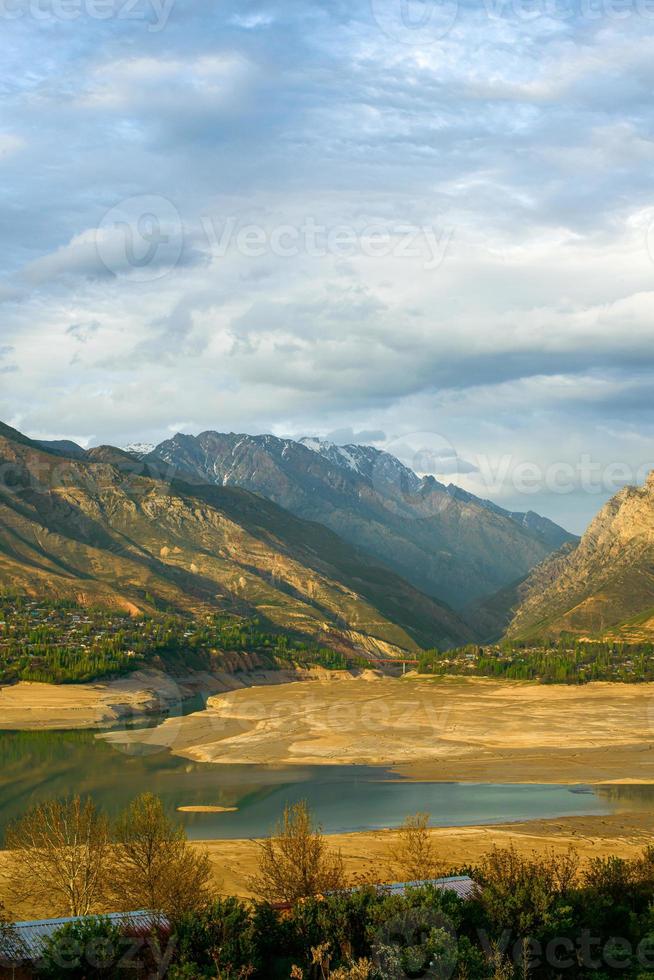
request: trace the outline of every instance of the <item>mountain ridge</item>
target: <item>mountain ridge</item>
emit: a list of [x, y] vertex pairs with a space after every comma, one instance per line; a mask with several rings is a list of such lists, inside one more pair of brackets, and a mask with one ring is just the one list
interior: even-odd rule
[[538, 515], [513, 514], [488, 501], [482, 501], [459, 488], [447, 487], [432, 476], [420, 477], [390, 453], [368, 446], [342, 446], [309, 437], [298, 441], [269, 435], [254, 436], [208, 430], [196, 436], [178, 433], [141, 458], [152, 465], [166, 465], [198, 480], [224, 486], [233, 484], [264, 496], [303, 519], [319, 522], [397, 572], [419, 589], [461, 610], [474, 600], [490, 595], [527, 573], [565, 540], [576, 541], [574, 536]]
[[321, 640], [364, 651], [396, 656], [434, 644], [452, 645], [473, 634], [450, 608], [423, 594], [321, 525], [302, 521], [273, 503], [240, 488], [192, 484], [178, 478], [162, 479], [155, 467], [112, 447], [97, 447], [80, 460], [43, 447], [7, 426], [0, 427], [0, 462], [4, 479], [0, 483], [0, 586], [39, 595], [76, 597], [77, 601], [119, 605], [130, 610], [164, 608], [194, 612], [208, 608], [261, 616], [271, 622]]
[[555, 638], [565, 634], [595, 638], [618, 638], [635, 642], [654, 638], [654, 470], [641, 487], [629, 486], [623, 488], [601, 508], [574, 550], [557, 552], [535, 569], [519, 587], [519, 599], [507, 630], [507, 636], [514, 639]]

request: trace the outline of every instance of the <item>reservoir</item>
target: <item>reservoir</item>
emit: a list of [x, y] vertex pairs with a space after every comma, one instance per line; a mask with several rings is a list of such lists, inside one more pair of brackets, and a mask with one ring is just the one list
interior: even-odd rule
[[[575, 786], [550, 784], [496, 784], [412, 782], [385, 768], [361, 766], [287, 766], [221, 765], [194, 762], [172, 755], [167, 749], [139, 754], [96, 738], [92, 731], [0, 733], [0, 830], [31, 806], [43, 800], [77, 793], [90, 796], [112, 816], [138, 794], [148, 790], [161, 796], [169, 812], [183, 822], [191, 839], [228, 839], [266, 836], [273, 828], [285, 805], [305, 798], [327, 834], [398, 826], [408, 814], [428, 810], [433, 826], [460, 826], [579, 815], [600, 815], [621, 811], [654, 810], [654, 785]], [[238, 807], [237, 812], [211, 813], [177, 813], [179, 806]]]

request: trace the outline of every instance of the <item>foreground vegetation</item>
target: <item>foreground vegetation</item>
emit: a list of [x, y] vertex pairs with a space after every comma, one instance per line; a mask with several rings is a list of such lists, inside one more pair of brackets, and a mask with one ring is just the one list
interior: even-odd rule
[[345, 669], [358, 659], [346, 657], [342, 652], [318, 645], [291, 631], [266, 629], [259, 620], [212, 614], [194, 619], [171, 614], [129, 616], [126, 612], [99, 607], [83, 608], [70, 601], [38, 601], [6, 593], [0, 596], [0, 682], [23, 680], [53, 683], [82, 682], [119, 675], [148, 666], [218, 669], [225, 664], [225, 652], [255, 654], [269, 670], [291, 665], [319, 665], [334, 669]]
[[[272, 836], [262, 843], [259, 870], [252, 882], [258, 898], [248, 902], [211, 893], [206, 857], [188, 849], [182, 829], [168, 821], [157, 798], [147, 795], [135, 800], [112, 829], [89, 801], [54, 802], [30, 812], [13, 826], [6, 841], [15, 860], [12, 882], [26, 888], [49, 879], [53, 911], [97, 911], [97, 916], [63, 926], [50, 940], [35, 975], [52, 978], [166, 976], [174, 980], [329, 980], [385, 980], [422, 977], [443, 980], [515, 980], [568, 977], [631, 977], [642, 980], [654, 977], [654, 848], [636, 859], [596, 858], [582, 865], [573, 849], [562, 855], [522, 857], [512, 848], [490, 850], [474, 867], [449, 869], [472, 877], [476, 885], [466, 900], [430, 881], [395, 892], [374, 882], [346, 881], [339, 853], [332, 850], [303, 803], [288, 808]], [[393, 856], [399, 881], [431, 876], [441, 871], [425, 813], [406, 820]], [[101, 914], [105, 908], [130, 906], [156, 911], [148, 925], [121, 927]], [[0, 950], [16, 952], [16, 939], [6, 917], [0, 928]], [[80, 884], [92, 881], [94, 891], [78, 904]]]

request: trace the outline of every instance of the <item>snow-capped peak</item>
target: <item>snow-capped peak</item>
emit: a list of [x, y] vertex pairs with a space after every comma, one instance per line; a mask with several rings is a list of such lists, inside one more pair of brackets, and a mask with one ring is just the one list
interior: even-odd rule
[[140, 442], [136, 442], [123, 447], [123, 451], [142, 457], [149, 454], [154, 451], [155, 447], [153, 444]]
[[340, 446], [327, 440], [323, 440], [313, 437], [304, 437], [298, 441], [308, 449], [322, 456], [331, 462], [341, 466], [345, 465], [350, 469], [356, 472], [361, 472], [357, 458], [357, 450], [362, 447], [350, 446]]

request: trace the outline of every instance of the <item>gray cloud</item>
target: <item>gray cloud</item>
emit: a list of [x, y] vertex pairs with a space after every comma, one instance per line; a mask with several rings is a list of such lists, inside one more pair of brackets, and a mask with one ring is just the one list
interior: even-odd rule
[[96, 321], [91, 321], [86, 323], [81, 323], [71, 324], [66, 331], [67, 335], [71, 336], [81, 343], [86, 343], [101, 329], [100, 324]]
[[331, 431], [326, 435], [326, 439], [338, 445], [365, 445], [383, 442], [386, 438], [386, 433], [382, 430], [365, 430], [355, 431], [350, 427], [346, 427]]

